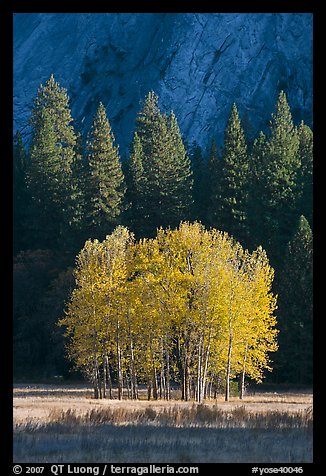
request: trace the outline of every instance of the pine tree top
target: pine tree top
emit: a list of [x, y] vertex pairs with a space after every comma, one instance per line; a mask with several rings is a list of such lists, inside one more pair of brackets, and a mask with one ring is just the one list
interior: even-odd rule
[[280, 91], [276, 104], [275, 110], [272, 114], [272, 118], [270, 122], [271, 137], [277, 139], [284, 133], [292, 135], [294, 134], [295, 130], [293, 123], [292, 116], [286, 95], [284, 91]]

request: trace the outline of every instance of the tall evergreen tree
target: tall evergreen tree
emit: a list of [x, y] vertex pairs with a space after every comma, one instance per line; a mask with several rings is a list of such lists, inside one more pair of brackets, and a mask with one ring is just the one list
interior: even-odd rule
[[122, 213], [124, 209], [125, 184], [118, 151], [118, 147], [114, 145], [114, 136], [106, 114], [104, 105], [100, 103], [96, 114], [93, 121], [86, 146], [89, 171], [86, 189], [86, 195], [89, 206], [86, 212], [86, 219], [89, 226], [93, 233], [104, 236], [111, 231], [121, 218]]
[[218, 215], [221, 208], [221, 202], [223, 193], [221, 189], [222, 164], [222, 160], [218, 152], [217, 146], [215, 140], [213, 140], [210, 146], [208, 155], [207, 172], [208, 175], [207, 180], [207, 188], [206, 192], [208, 196], [208, 205], [207, 218], [208, 222], [211, 226], [215, 226], [219, 227]]
[[72, 123], [73, 121], [69, 105], [69, 97], [65, 88], [60, 87], [59, 83], [55, 81], [53, 73], [43, 87], [42, 83], [33, 102], [33, 109], [31, 119], [31, 123], [33, 131], [37, 131], [42, 124], [44, 118], [43, 113], [44, 109], [48, 113], [50, 122], [53, 126], [57, 144], [58, 154], [61, 160], [62, 173], [69, 175], [71, 171], [71, 166], [75, 153], [74, 147], [76, 144], [76, 134]]
[[279, 308], [278, 312], [280, 333], [279, 340], [279, 351], [276, 361], [278, 375], [281, 380], [293, 383], [312, 383], [312, 353], [313, 331], [313, 235], [308, 222], [305, 217], [301, 215], [295, 234], [288, 244], [285, 256], [285, 263], [278, 281], [279, 301]]
[[145, 227], [144, 214], [144, 204], [142, 199], [145, 189], [145, 184], [146, 178], [144, 174], [143, 161], [143, 148], [138, 133], [135, 131], [130, 150], [130, 159], [128, 163], [128, 170], [126, 175], [127, 187], [127, 197], [129, 209], [129, 221], [133, 229], [137, 235]]
[[29, 197], [26, 184], [26, 173], [27, 159], [25, 150], [23, 145], [21, 133], [19, 131], [14, 135], [13, 150], [13, 248], [14, 254], [24, 249], [28, 246], [26, 242], [26, 209]]
[[236, 239], [242, 241], [247, 238], [247, 217], [246, 213], [247, 201], [248, 174], [249, 172], [247, 146], [245, 137], [236, 106], [234, 103], [224, 133], [224, 143], [222, 151], [222, 169], [221, 173], [220, 186], [217, 191], [213, 191], [212, 202], [217, 204], [217, 206], [213, 213], [216, 226], [234, 235]]
[[61, 163], [60, 156], [57, 152], [57, 139], [54, 131], [54, 127], [49, 114], [45, 108], [40, 115], [39, 125], [33, 132], [32, 140], [29, 152], [30, 156], [30, 160], [27, 178], [29, 191], [32, 198], [31, 206], [29, 212], [29, 230], [31, 238], [36, 247], [52, 248], [58, 245], [59, 238], [62, 232], [62, 226], [64, 218], [62, 210], [66, 202], [60, 194], [61, 190], [57, 176], [61, 174]]
[[132, 150], [131, 181], [134, 185], [134, 191], [137, 190], [138, 198], [134, 197], [133, 212], [134, 218], [141, 210], [142, 214], [138, 223], [139, 233], [143, 235], [153, 235], [159, 226], [175, 226], [182, 220], [190, 217], [192, 201], [192, 173], [189, 159], [184, 146], [176, 118], [173, 112], [168, 116], [161, 113], [158, 104], [158, 98], [153, 92], [149, 92], [145, 100], [142, 111], [138, 114], [136, 133]]
[[265, 193], [261, 198], [265, 208], [265, 217], [263, 226], [268, 243], [266, 245], [270, 248], [271, 259], [279, 260], [285, 251], [286, 244], [289, 240], [293, 232], [298, 217], [295, 213], [295, 206], [297, 202], [297, 192], [298, 172], [300, 165], [298, 150], [299, 142], [297, 130], [293, 124], [292, 117], [285, 93], [281, 91], [277, 101], [275, 111], [272, 115], [272, 119], [270, 123], [270, 136], [268, 141], [267, 154], [264, 170], [264, 180]]
[[40, 87], [33, 103], [33, 108], [30, 122], [32, 127], [32, 139], [30, 149], [30, 161], [28, 169], [28, 182], [32, 197], [31, 224], [35, 242], [42, 246], [52, 247], [65, 243], [65, 238], [73, 220], [74, 212], [74, 206], [71, 202], [71, 168], [75, 155], [76, 135], [72, 123], [72, 119], [69, 104], [69, 100], [66, 89], [60, 87], [59, 83], [55, 82], [52, 74], [50, 79]]
[[181, 220], [190, 219], [193, 202], [193, 176], [191, 167], [191, 163], [181, 136], [181, 132], [175, 115], [172, 110], [170, 114], [167, 118], [167, 138], [170, 145], [168, 149], [169, 155], [166, 161], [167, 169], [165, 169], [167, 189], [168, 189], [166, 205], [170, 209], [167, 215], [167, 224], [173, 226], [177, 226]]
[[86, 224], [86, 214], [88, 206], [86, 193], [88, 176], [89, 171], [85, 151], [83, 140], [83, 136], [81, 132], [77, 130], [76, 134], [77, 142], [76, 140], [75, 154], [71, 169], [71, 194], [70, 198], [71, 206], [73, 210], [71, 226], [71, 234], [70, 238], [71, 246], [74, 250], [76, 254], [88, 237], [88, 232]]
[[308, 126], [302, 121], [299, 126], [298, 130], [299, 140], [299, 150], [298, 150], [300, 165], [298, 176], [298, 186], [299, 190], [298, 197], [298, 202], [297, 206], [299, 213], [302, 213], [307, 219], [311, 227], [313, 223], [313, 170], [313, 132], [309, 126]]
[[203, 223], [207, 223], [207, 214], [209, 201], [208, 184], [209, 180], [207, 167], [207, 163], [204, 159], [202, 151], [198, 144], [195, 142], [192, 146], [190, 153], [193, 175], [193, 218]]
[[254, 141], [249, 154], [249, 171], [248, 190], [247, 211], [249, 234], [249, 246], [254, 249], [261, 245], [265, 246], [267, 239], [267, 235], [263, 226], [265, 217], [265, 204], [262, 199], [265, 193], [265, 185], [264, 178], [267, 156], [267, 139], [264, 133], [260, 132], [258, 136]]

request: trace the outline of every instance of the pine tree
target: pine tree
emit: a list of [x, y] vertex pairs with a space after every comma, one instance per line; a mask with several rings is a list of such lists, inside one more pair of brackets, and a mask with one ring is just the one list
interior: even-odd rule
[[279, 341], [280, 347], [277, 359], [278, 374], [280, 379], [293, 383], [312, 383], [312, 358], [313, 322], [313, 235], [308, 222], [305, 217], [301, 216], [298, 223], [296, 232], [288, 244], [285, 256], [285, 263], [280, 276], [278, 285], [279, 291], [279, 322], [280, 334]]
[[194, 199], [193, 208], [193, 218], [199, 220], [199, 216], [201, 212], [202, 208], [201, 204], [203, 196], [203, 188], [204, 166], [203, 159], [201, 149], [196, 142], [192, 146], [189, 154], [190, 156], [193, 175], [193, 201]]
[[265, 236], [268, 236], [268, 245], [271, 257], [278, 262], [285, 251], [286, 244], [289, 240], [294, 229], [296, 221], [298, 217], [295, 213], [295, 207], [297, 200], [297, 192], [298, 172], [300, 165], [298, 154], [299, 141], [297, 131], [292, 121], [292, 117], [285, 93], [281, 91], [277, 101], [275, 111], [272, 115], [272, 119], [270, 123], [270, 136], [268, 142], [266, 162], [264, 170], [264, 180], [265, 193], [262, 199], [265, 210], [264, 230]]
[[213, 140], [210, 147], [209, 156], [207, 167], [208, 169], [207, 190], [206, 192], [208, 196], [208, 210], [207, 214], [208, 218], [208, 223], [214, 227], [221, 228], [222, 224], [220, 219], [219, 212], [221, 209], [221, 202], [223, 193], [221, 189], [222, 165], [222, 160], [218, 152], [216, 142]]
[[236, 239], [241, 241], [247, 238], [247, 217], [246, 213], [247, 199], [248, 173], [249, 169], [246, 139], [240, 121], [236, 105], [233, 104], [230, 116], [227, 123], [224, 134], [224, 144], [222, 152], [222, 168], [220, 188], [217, 192], [213, 193], [212, 201], [220, 206], [214, 210], [215, 219], [220, 228], [234, 235]]
[[268, 230], [264, 230], [265, 210], [265, 204], [264, 200], [265, 192], [265, 172], [267, 156], [267, 139], [264, 133], [260, 132], [258, 136], [254, 141], [249, 154], [249, 170], [248, 191], [247, 210], [249, 234], [249, 244], [253, 249], [260, 245], [265, 246], [267, 245]]
[[130, 151], [130, 159], [128, 165], [128, 170], [126, 179], [127, 181], [127, 197], [130, 207], [129, 220], [137, 236], [141, 231], [145, 225], [144, 220], [143, 197], [145, 190], [145, 184], [146, 178], [144, 174], [143, 161], [144, 154], [141, 142], [137, 132], [135, 132], [133, 138]]
[[136, 127], [138, 135], [141, 141], [142, 146], [144, 155], [144, 161], [150, 160], [150, 155], [153, 151], [153, 144], [157, 136], [161, 131], [163, 121], [163, 117], [158, 105], [158, 97], [153, 91], [149, 92], [144, 101], [142, 110], [139, 113], [136, 122]]
[[313, 131], [302, 121], [298, 129], [299, 141], [299, 150], [298, 150], [300, 165], [298, 180], [298, 186], [299, 190], [298, 195], [298, 202], [297, 206], [298, 212], [303, 214], [312, 227], [313, 219], [312, 212], [313, 214], [313, 166]]
[[25, 150], [23, 145], [21, 133], [19, 131], [14, 135], [13, 150], [13, 241], [13, 250], [15, 254], [28, 246], [26, 239], [26, 222], [27, 218], [26, 213], [26, 208], [28, 205], [29, 196], [26, 184], [26, 173], [27, 159]]
[[32, 197], [31, 208], [29, 212], [31, 218], [29, 221], [30, 233], [34, 240], [34, 246], [52, 248], [57, 246], [62, 231], [62, 226], [65, 218], [62, 211], [66, 204], [61, 194], [61, 188], [57, 176], [61, 174], [61, 164], [60, 155], [57, 154], [57, 140], [52, 121], [48, 111], [44, 108], [40, 117], [38, 128], [34, 130], [31, 144], [29, 152], [30, 156], [30, 160], [27, 178], [29, 191]]
[[[190, 215], [192, 202], [192, 173], [189, 161], [181, 136], [175, 115], [171, 112], [168, 116], [161, 113], [158, 104], [158, 97], [151, 91], [145, 99], [142, 111], [138, 115], [136, 132], [139, 139], [138, 149], [141, 145], [143, 178], [139, 196], [136, 200], [141, 206], [143, 213], [141, 218], [145, 221], [140, 232], [144, 235], [154, 235], [156, 227], [165, 226], [175, 226], [183, 219]], [[130, 179], [135, 183], [136, 177]]]
[[114, 144], [114, 137], [106, 113], [104, 105], [100, 103], [92, 124], [87, 143], [87, 157], [89, 170], [86, 194], [87, 200], [89, 207], [86, 213], [86, 218], [88, 225], [92, 231], [98, 235], [104, 235], [111, 231], [121, 218], [124, 207], [125, 184], [119, 156], [118, 149]]
[[86, 215], [88, 206], [86, 193], [88, 174], [89, 171], [83, 143], [83, 136], [81, 132], [77, 131], [76, 134], [76, 141], [75, 154], [71, 169], [71, 193], [70, 197], [71, 207], [73, 211], [71, 225], [71, 232], [70, 241], [75, 253], [77, 252], [88, 237], [89, 230], [87, 229], [86, 222]]
[[44, 85], [41, 85], [34, 100], [32, 114], [30, 122], [32, 127], [32, 139], [29, 153], [30, 159], [28, 170], [28, 184], [33, 198], [31, 215], [33, 219], [31, 223], [35, 241], [44, 246], [56, 246], [65, 243], [65, 238], [73, 219], [74, 207], [71, 201], [71, 169], [75, 154], [76, 136], [72, 124], [72, 119], [69, 107], [69, 101], [66, 90], [56, 83], [52, 74], [50, 78]]
[[165, 170], [166, 176], [166, 185], [168, 190], [166, 206], [170, 208], [165, 225], [177, 226], [181, 220], [189, 219], [193, 203], [193, 179], [190, 160], [183, 142], [180, 129], [175, 115], [173, 110], [167, 118], [168, 141], [170, 142], [170, 156], [166, 159], [170, 168]]
[[34, 131], [39, 128], [43, 121], [43, 112], [45, 109], [49, 117], [50, 122], [53, 126], [55, 135], [57, 142], [58, 154], [61, 160], [62, 173], [69, 175], [71, 170], [71, 165], [75, 154], [74, 147], [76, 143], [76, 135], [72, 123], [73, 120], [69, 106], [69, 99], [66, 89], [61, 87], [55, 80], [52, 74], [43, 87], [42, 83], [33, 102], [33, 109], [30, 121]]

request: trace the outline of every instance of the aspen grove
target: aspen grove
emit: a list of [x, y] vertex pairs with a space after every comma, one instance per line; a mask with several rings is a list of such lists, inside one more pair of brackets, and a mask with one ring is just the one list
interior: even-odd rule
[[226, 233], [213, 228], [207, 229], [200, 223], [181, 222], [177, 229], [158, 229], [155, 238], [146, 238], [136, 241], [133, 234], [125, 227], [119, 226], [101, 242], [97, 240], [87, 240], [77, 257], [74, 272], [75, 286], [66, 305], [65, 315], [58, 323], [66, 329], [68, 356], [93, 384], [95, 398], [113, 398], [112, 385], [117, 385], [119, 400], [125, 396], [136, 400], [139, 396], [139, 385], [147, 385], [148, 399], [171, 399], [171, 383], [179, 382], [183, 401], [193, 399], [199, 402], [216, 394], [222, 387], [227, 401], [230, 396], [230, 381], [239, 377], [241, 398], [243, 398], [246, 377], [261, 383], [265, 369], [271, 371], [269, 353], [277, 350], [277, 332], [275, 315], [276, 297], [271, 290], [274, 272], [270, 265], [265, 251], [260, 247], [251, 253]]

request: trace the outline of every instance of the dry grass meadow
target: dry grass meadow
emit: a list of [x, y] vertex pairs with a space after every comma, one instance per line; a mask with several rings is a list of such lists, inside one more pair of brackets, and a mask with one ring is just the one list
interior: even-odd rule
[[222, 397], [202, 403], [186, 402], [177, 399], [178, 395], [171, 402], [139, 400], [94, 400], [90, 389], [85, 386], [25, 385], [15, 385], [13, 406], [14, 426], [14, 462], [37, 463], [51, 462], [56, 463], [203, 463], [236, 462], [259, 463], [297, 463], [312, 462], [312, 449], [313, 441], [312, 428], [313, 418], [312, 405], [313, 401], [312, 392], [255, 393], [241, 401], [235, 397], [225, 403]]

